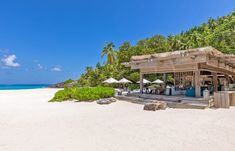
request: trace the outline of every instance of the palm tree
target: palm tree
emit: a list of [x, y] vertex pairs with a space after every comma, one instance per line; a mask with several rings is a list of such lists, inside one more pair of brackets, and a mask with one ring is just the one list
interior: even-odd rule
[[115, 45], [111, 42], [107, 43], [103, 49], [102, 53], [102, 57], [106, 55], [107, 55], [107, 63], [109, 64], [111, 64], [115, 63], [116, 59], [116, 51], [114, 49]]

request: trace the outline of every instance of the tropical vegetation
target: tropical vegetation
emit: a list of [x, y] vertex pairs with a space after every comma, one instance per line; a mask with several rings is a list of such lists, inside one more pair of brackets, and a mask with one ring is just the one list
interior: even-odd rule
[[[86, 67], [85, 73], [81, 75], [80, 79], [78, 81], [79, 86], [93, 86], [103, 85], [102, 81], [110, 77], [118, 79], [124, 77], [133, 81], [136, 82], [139, 80], [139, 72], [124, 67], [121, 63], [130, 61], [131, 56], [158, 53], [179, 50], [208, 46], [212, 46], [224, 53], [230, 53], [235, 54], [235, 12], [233, 12], [227, 16], [219, 17], [216, 19], [210, 18], [207, 23], [204, 23], [199, 26], [191, 28], [190, 30], [181, 33], [177, 35], [171, 35], [167, 36], [160, 35], [156, 35], [152, 37], [141, 40], [135, 45], [133, 45], [129, 42], [124, 42], [120, 47], [115, 49], [115, 45], [111, 42], [106, 44], [102, 52], [102, 56], [107, 55], [107, 63], [103, 64], [97, 63], [96, 67]], [[149, 75], [149, 77], [145, 77], [150, 80], [155, 80], [157, 75], [153, 76]]]
[[107, 63], [110, 64], [114, 64], [116, 60], [116, 51], [114, 49], [115, 45], [111, 42], [110, 42], [108, 43], [107, 43], [105, 47], [104, 47], [102, 52], [102, 56], [103, 58], [106, 54], [107, 56]]
[[101, 98], [106, 98], [113, 97], [115, 94], [115, 90], [112, 88], [108, 87], [104, 87], [98, 86], [100, 87], [88, 87], [80, 88], [76, 87], [70, 88], [66, 88], [63, 90], [58, 91], [55, 95], [49, 102], [60, 102], [69, 100], [84, 101], [92, 101], [97, 100]]

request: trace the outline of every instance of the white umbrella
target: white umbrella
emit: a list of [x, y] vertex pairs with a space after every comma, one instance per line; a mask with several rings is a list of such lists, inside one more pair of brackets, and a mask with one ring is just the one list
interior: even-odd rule
[[131, 81], [126, 79], [127, 78], [122, 78], [122, 79], [117, 82], [120, 83], [133, 83]]
[[160, 84], [165, 83], [161, 80], [158, 79], [152, 82], [153, 83]]
[[[144, 84], [151, 83], [149, 80], [143, 79], [143, 82]], [[139, 81], [136, 83], [140, 83], [140, 81]]]
[[105, 83], [118, 83], [118, 81], [117, 80], [113, 78], [110, 78], [102, 82]]

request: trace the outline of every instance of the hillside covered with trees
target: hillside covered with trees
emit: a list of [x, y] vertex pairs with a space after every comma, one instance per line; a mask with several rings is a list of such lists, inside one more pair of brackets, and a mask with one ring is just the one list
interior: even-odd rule
[[[135, 45], [133, 45], [129, 42], [124, 42], [119, 48], [115, 48], [115, 45], [111, 42], [106, 44], [102, 52], [101, 56], [107, 56], [107, 62], [102, 65], [98, 62], [95, 68], [90, 67], [86, 67], [85, 73], [81, 75], [80, 79], [78, 81], [79, 86], [94, 86], [101, 85], [104, 80], [110, 77], [118, 79], [124, 77], [131, 80], [135, 82], [139, 80], [139, 75], [138, 71], [131, 70], [121, 65], [122, 62], [128, 62], [133, 55], [138, 55], [158, 53], [177, 50], [183, 50], [193, 48], [208, 46], [212, 46], [224, 53], [230, 53], [235, 54], [235, 12], [233, 12], [227, 16], [219, 17], [216, 19], [210, 18], [207, 23], [204, 23], [199, 26], [186, 31], [174, 36], [171, 35], [166, 37], [161, 35], [156, 35], [152, 37], [141, 40]], [[149, 78], [151, 81], [151, 76]]]

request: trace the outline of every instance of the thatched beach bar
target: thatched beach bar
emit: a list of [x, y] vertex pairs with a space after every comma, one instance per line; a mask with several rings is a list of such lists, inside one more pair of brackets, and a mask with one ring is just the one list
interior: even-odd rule
[[[218, 50], [214, 48], [209, 46], [209, 47], [198, 48], [194, 49], [183, 50], [168, 52], [154, 54], [148, 55], [132, 56], [130, 62], [124, 63], [122, 64], [129, 68], [140, 71], [140, 92], [143, 93], [143, 81], [144, 75], [149, 74], [163, 74], [164, 83], [165, 89], [167, 84], [167, 75], [172, 74], [174, 78], [174, 91], [177, 91], [177, 88], [181, 87], [181, 88], [185, 89], [189, 87], [193, 88], [194, 93], [194, 97], [198, 97], [198, 98], [203, 96], [203, 90], [209, 89], [212, 96], [214, 92], [223, 91], [233, 90], [234, 85], [235, 81], [235, 55], [229, 54], [224, 54]], [[186, 93], [173, 93], [172, 91], [172, 95], [181, 95]]]

